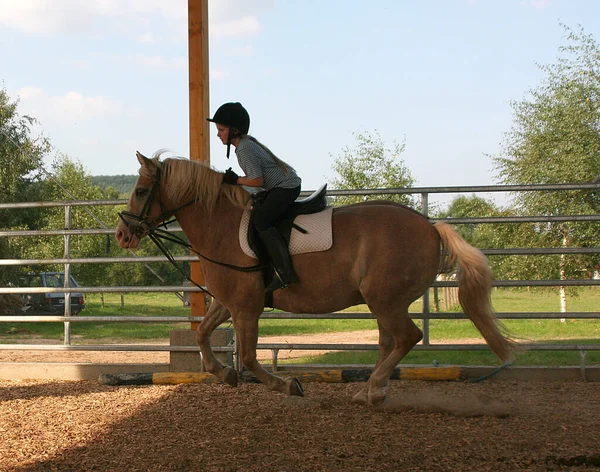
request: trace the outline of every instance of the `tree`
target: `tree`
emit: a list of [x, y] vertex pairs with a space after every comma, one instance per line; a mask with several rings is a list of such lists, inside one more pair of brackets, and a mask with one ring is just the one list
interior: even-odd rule
[[[560, 48], [560, 55], [557, 63], [539, 67], [547, 74], [541, 85], [530, 91], [530, 98], [512, 102], [514, 121], [512, 129], [506, 133], [500, 155], [493, 157], [501, 184], [514, 184], [590, 183], [600, 175], [600, 48], [591, 35], [586, 35], [582, 27], [576, 32], [563, 25], [566, 30], [568, 45]], [[600, 211], [600, 192], [570, 191], [566, 192], [524, 192], [516, 195], [517, 211], [523, 214], [553, 215], [596, 214]], [[586, 246], [600, 246], [600, 236], [597, 230], [597, 224], [583, 223], [549, 223], [536, 225], [537, 244], [548, 247]], [[550, 273], [546, 264], [537, 264], [537, 277], [550, 278], [557, 275], [562, 279], [567, 278], [586, 277], [599, 262], [597, 257], [571, 256], [559, 256], [552, 258], [556, 264]], [[562, 309], [566, 311], [566, 303], [563, 295]]]
[[[332, 167], [339, 177], [332, 179], [331, 183], [336, 190], [344, 190], [390, 188], [407, 188], [413, 186], [414, 180], [404, 162], [399, 158], [405, 148], [405, 144], [394, 143], [391, 150], [386, 147], [379, 134], [375, 131], [374, 135], [367, 132], [354, 134], [358, 143], [355, 148], [344, 147], [342, 153], [335, 160]], [[334, 198], [336, 204], [349, 204], [382, 197], [370, 195], [371, 196], [342, 196]], [[397, 194], [395, 195], [386, 195], [385, 199], [412, 206], [414, 205], [412, 197], [406, 194]]]
[[[462, 237], [475, 247], [482, 249], [499, 249], [529, 247], [537, 247], [541, 245], [535, 225], [528, 223], [479, 223], [459, 224], [457, 230]], [[495, 280], [531, 279], [536, 277], [535, 271], [539, 269], [543, 263], [545, 272], [548, 272], [549, 258], [555, 256], [491, 256], [489, 260]], [[501, 208], [491, 201], [472, 195], [471, 197], [461, 196], [454, 198], [446, 210], [439, 213], [435, 217], [447, 219], [452, 223], [452, 218], [510, 217], [518, 215], [512, 208]]]
[[[0, 89], [0, 201], [5, 203], [34, 201], [40, 198], [42, 189], [39, 183], [40, 167], [43, 158], [49, 150], [49, 141], [43, 137], [31, 137], [31, 126], [35, 123], [35, 119], [27, 116], [19, 116], [18, 111], [18, 102], [12, 102], [5, 89]], [[36, 229], [42, 212], [38, 210], [19, 211], [11, 210], [0, 210], [0, 226], [4, 228]], [[11, 258], [17, 256], [11, 249], [10, 241], [6, 238], [0, 238], [0, 258]], [[5, 282], [12, 281], [19, 269], [8, 267], [0, 269], [0, 281]]]

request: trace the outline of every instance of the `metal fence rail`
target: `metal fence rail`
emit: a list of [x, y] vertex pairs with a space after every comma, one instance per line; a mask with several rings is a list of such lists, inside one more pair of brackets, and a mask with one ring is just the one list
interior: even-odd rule
[[[55, 264], [65, 265], [65, 274], [70, 273], [70, 265], [75, 264], [141, 263], [163, 262], [167, 260], [163, 256], [70, 258], [70, 237], [94, 235], [112, 235], [115, 231], [109, 228], [83, 229], [71, 228], [70, 217], [72, 207], [105, 206], [126, 205], [126, 200], [1, 203], [0, 209], [25, 210], [32, 208], [65, 207], [65, 227], [61, 229], [40, 231], [34, 230], [0, 230], [0, 237], [63, 237], [65, 241], [65, 256], [61, 258], [33, 259], [0, 259], [0, 266], [46, 265]], [[59, 322], [65, 324], [65, 345], [0, 344], [0, 350], [89, 351], [165, 351], [198, 352], [197, 346], [135, 345], [131, 344], [71, 345], [69, 324], [90, 322], [179, 323], [201, 322], [202, 317], [184, 316], [179, 317], [167, 316], [146, 317], [140, 316], [70, 316], [70, 304], [65, 302], [65, 316], [0, 316], [0, 322]], [[329, 190], [329, 196], [362, 196], [408, 194], [421, 195], [421, 212], [427, 216], [429, 196], [433, 194], [549, 191], [600, 190], [600, 184], [526, 185], [423, 187], [403, 189]], [[0, 294], [49, 293], [64, 293], [67, 298], [72, 293], [149, 293], [168, 292], [179, 293], [199, 291], [198, 288], [186, 286], [146, 286], [140, 287], [124, 286], [66, 287], [57, 288], [33, 287], [0, 287]], [[429, 291], [423, 296], [423, 313], [410, 313], [413, 318], [422, 320], [425, 336], [423, 342], [415, 347], [416, 350], [488, 350], [486, 344], [432, 344], [429, 340], [429, 320], [454, 320], [467, 319], [464, 313], [447, 312], [429, 313]], [[452, 218], [443, 220], [453, 224], [493, 224], [567, 222], [591, 222], [600, 221], [600, 215], [565, 215], [557, 216], [534, 215], [528, 216], [472, 218]], [[524, 248], [482, 249], [485, 254], [491, 256], [526, 255], [600, 254], [600, 247], [563, 248]], [[375, 344], [334, 344], [260, 343], [258, 349], [271, 349], [276, 366], [278, 350], [374, 350], [379, 347]], [[600, 312], [520, 312], [516, 313], [498, 313], [499, 319], [600, 319]], [[600, 286], [600, 280], [504, 280], [494, 281], [494, 287]], [[348, 313], [300, 314], [264, 312], [262, 319], [376, 319], [371, 313]], [[584, 359], [586, 351], [600, 351], [600, 344], [585, 343], [555, 344], [531, 343], [524, 346], [530, 350], [559, 351], [579, 351]], [[431, 288], [456, 287], [458, 283], [451, 281], [436, 281]], [[196, 256], [175, 256], [177, 262], [197, 261]], [[218, 352], [235, 352], [235, 345], [213, 348]], [[180, 232], [180, 227], [171, 227], [169, 231]], [[303, 197], [312, 193], [304, 191]]]

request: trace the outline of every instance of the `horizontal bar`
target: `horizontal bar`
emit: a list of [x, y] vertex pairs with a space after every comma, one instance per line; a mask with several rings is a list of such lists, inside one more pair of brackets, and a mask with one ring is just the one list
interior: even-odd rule
[[[164, 256], [143, 256], [138, 257], [118, 257], [72, 258], [38, 259], [0, 259], [0, 266], [21, 266], [40, 265], [63, 264], [94, 264], [117, 263], [137, 263], [160, 262], [166, 262], [169, 260]], [[513, 248], [491, 249], [481, 249], [484, 254], [489, 255], [545, 255], [578, 254], [596, 254], [600, 253], [600, 247], [591, 247], [579, 248], [571, 247], [569, 248]], [[174, 260], [178, 262], [191, 262], [199, 260], [197, 256], [185, 255], [187, 256], [174, 256]]]
[[[126, 323], [158, 323], [201, 322], [205, 317], [185, 316], [76, 316], [42, 315], [1, 315], [0, 322], [90, 322], [103, 323], [107, 322]], [[276, 319], [283, 320], [296, 319], [300, 320], [317, 319], [336, 319], [340, 320], [351, 319], [375, 320], [377, 316], [367, 312], [357, 312], [314, 314], [275, 313], [270, 312], [261, 314], [261, 319]], [[514, 312], [512, 313], [496, 313], [497, 319], [600, 319], [600, 312]], [[448, 320], [469, 320], [463, 312], [430, 313], [426, 315], [420, 312], [410, 313], [411, 319]]]
[[[478, 224], [501, 223], [529, 223], [552, 222], [575, 222], [600, 221], [600, 215], [568, 215], [566, 216], [530, 216], [508, 217], [455, 218], [429, 218], [435, 222], [439, 221], [453, 224]], [[10, 230], [0, 231], [0, 237], [20, 237], [43, 236], [67, 236], [113, 235], [115, 232], [115, 228], [94, 228], [90, 229], [76, 229], [44, 230]], [[167, 227], [168, 232], [180, 232], [183, 230], [179, 226]]]
[[[47, 345], [39, 344], [0, 344], [0, 351], [7, 350], [53, 351], [87, 351], [94, 352], [103, 351], [112, 352], [123, 351], [138, 352], [142, 351], [155, 352], [200, 352], [199, 346], [181, 346], [159, 345], [121, 345], [117, 344], [95, 345], [73, 345], [51, 344]], [[215, 352], [235, 352], [234, 346], [211, 346], [211, 350]]]
[[532, 222], [536, 223], [545, 222], [563, 222], [600, 221], [600, 215], [577, 215], [555, 216], [542, 216], [529, 216], [507, 217], [482, 217], [460, 218], [429, 218], [433, 221], [445, 222], [452, 224], [477, 224], [500, 223], [527, 223]]
[[[493, 281], [492, 284], [495, 287], [526, 287], [569, 286], [596, 286], [600, 285], [600, 280], [596, 279], [586, 279], [578, 280], [571, 279], [567, 280], [526, 280], [522, 281], [514, 280], [501, 280]], [[458, 283], [455, 281], [435, 281], [431, 287], [458, 287]]]
[[[165, 256], [141, 256], [139, 257], [106, 257], [84, 258], [67, 258], [45, 259], [0, 259], [0, 266], [21, 266], [63, 264], [94, 264], [117, 263], [130, 263], [169, 262]], [[188, 256], [174, 256], [173, 259], [178, 262], [188, 262], [197, 261], [199, 257], [187, 255]]]
[[585, 184], [555, 184], [533, 185], [505, 185], [483, 186], [455, 186], [433, 187], [418, 187], [389, 189], [385, 188], [371, 189], [328, 190], [327, 194], [331, 196], [374, 195], [389, 194], [420, 194], [425, 193], [429, 194], [448, 193], [466, 193], [489, 192], [545, 191], [591, 190], [600, 189], [600, 184], [594, 183], [587, 183]]
[[510, 248], [488, 249], [481, 249], [482, 252], [487, 255], [540, 255], [585, 254], [596, 254], [600, 253], [600, 247], [587, 247], [583, 248], [577, 247], [571, 247], [567, 248]]
[[88, 322], [105, 323], [109, 322], [122, 323], [156, 323], [201, 322], [205, 317], [185, 316], [125, 316], [121, 317], [117, 316], [86, 316], [38, 315], [34, 315], [30, 316], [24, 315], [4, 315], [0, 317], [0, 322], [72, 322], [86, 323]]
[[101, 206], [108, 206], [127, 205], [128, 200], [122, 199], [111, 199], [107, 200], [87, 200], [65, 201], [54, 201], [32, 202], [6, 203], [0, 203], [0, 209], [16, 209], [39, 208], [64, 207]]
[[[454, 186], [430, 187], [396, 188], [362, 189], [337, 190], [331, 189], [327, 190], [327, 194], [331, 196], [366, 195], [389, 194], [419, 194], [426, 193], [430, 194], [445, 193], [499, 192], [536, 191], [596, 190], [600, 188], [600, 183], [581, 183], [579, 184], [553, 184], [531, 185]], [[89, 200], [41, 202], [1, 203], [0, 209], [13, 209], [70, 206], [74, 207], [87, 206], [127, 205], [128, 199], [113, 199], [111, 200]], [[315, 190], [306, 190], [301, 192], [301, 196], [310, 196]]]
[[138, 293], [171, 292], [198, 292], [202, 290], [194, 286], [117, 286], [113, 287], [26, 287], [0, 287], [0, 294], [7, 293]]
[[[0, 351], [5, 350], [63, 351], [126, 351], [137, 352], [141, 351], [156, 352], [199, 352], [199, 346], [142, 345], [120, 345], [116, 344], [98, 345], [18, 344], [0, 344]], [[379, 349], [378, 344], [310, 344], [288, 343], [257, 343], [257, 350], [323, 350], [346, 351], [370, 351]], [[519, 344], [525, 351], [600, 351], [600, 344]], [[478, 344], [430, 344], [426, 345], [420, 344], [416, 345], [412, 350], [435, 351], [489, 351], [489, 347], [484, 343]], [[234, 352], [234, 346], [213, 346], [213, 352]]]
[[[193, 286], [115, 286], [113, 287], [15, 287], [0, 287], [0, 294], [9, 293], [19, 294], [20, 293], [129, 293], [198, 292], [203, 290]], [[571, 279], [567, 280], [539, 280], [517, 281], [497, 281], [493, 282], [493, 286], [498, 287], [530, 287], [553, 286], [600, 286], [600, 280], [596, 279], [592, 279], [576, 280]], [[432, 284], [432, 287], [458, 287], [457, 281], [437, 281]]]
[[[257, 349], [301, 350], [379, 350], [378, 344], [306, 344], [284, 343], [274, 343], [270, 344], [264, 343], [258, 343]], [[600, 351], [600, 344], [566, 344], [562, 345], [554, 344], [520, 344], [518, 345], [526, 350], [543, 350], [552, 351], [573, 350]], [[431, 350], [435, 351], [456, 350], [464, 351], [475, 350], [489, 350], [487, 344], [482, 343], [478, 344], [417, 344], [412, 350]]]

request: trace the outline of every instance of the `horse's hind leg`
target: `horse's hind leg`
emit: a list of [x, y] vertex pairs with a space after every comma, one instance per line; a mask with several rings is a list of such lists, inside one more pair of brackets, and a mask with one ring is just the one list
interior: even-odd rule
[[201, 352], [204, 365], [207, 371], [213, 374], [226, 383], [232, 386], [236, 387], [238, 382], [236, 370], [231, 367], [224, 367], [215, 356], [211, 348], [210, 341], [211, 335], [217, 327], [230, 318], [230, 314], [228, 310], [215, 299], [211, 304], [209, 309], [204, 318], [197, 328], [196, 337]]
[[[392, 351], [394, 347], [394, 340], [392, 336], [378, 321], [379, 337], [378, 345], [379, 347], [379, 357], [373, 369], [374, 372], [389, 355]], [[363, 388], [352, 398], [355, 403], [367, 404], [368, 402], [369, 383], [367, 382]]]
[[242, 362], [257, 378], [271, 390], [277, 391], [291, 395], [304, 396], [304, 391], [299, 381], [295, 378], [291, 378], [283, 379], [265, 370], [260, 364], [257, 359], [256, 352], [256, 348], [258, 340], [258, 319], [260, 313], [256, 315], [249, 313], [237, 313], [232, 316], [233, 321], [238, 341], [238, 345]]
[[394, 340], [394, 347], [391, 352], [372, 373], [368, 383], [368, 403], [372, 405], [377, 405], [381, 403], [385, 400], [386, 395], [384, 390], [394, 369], [400, 360], [422, 339], [423, 335], [422, 331], [418, 328], [409, 316], [407, 309], [395, 309], [382, 314], [380, 310], [374, 309], [371, 306], [371, 311], [376, 314], [379, 323], [387, 330]]

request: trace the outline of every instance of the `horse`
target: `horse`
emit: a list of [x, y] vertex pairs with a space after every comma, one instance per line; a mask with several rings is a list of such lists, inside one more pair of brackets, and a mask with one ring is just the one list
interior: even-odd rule
[[[376, 406], [385, 401], [388, 382], [397, 364], [422, 339], [423, 334], [410, 317], [409, 306], [426, 292], [444, 267], [458, 267], [459, 300], [463, 309], [497, 357], [504, 362], [511, 360], [518, 347], [496, 317], [491, 304], [492, 274], [484, 254], [469, 244], [447, 223], [431, 221], [417, 211], [396, 203], [376, 200], [333, 208], [332, 218], [333, 245], [329, 250], [294, 255], [292, 259], [299, 281], [272, 293], [272, 306], [288, 312], [317, 314], [333, 312], [365, 303], [376, 318], [379, 333], [378, 358], [369, 378], [353, 398], [354, 402]], [[242, 251], [237, 234], [243, 211], [251, 206], [251, 194], [242, 187], [222, 183], [224, 174], [203, 163], [180, 158], [168, 158], [161, 161], [160, 150], [151, 159], [136, 153], [140, 165], [139, 176], [128, 202], [126, 211], [121, 213], [115, 236], [121, 247], [135, 249], [140, 241], [168, 219], [175, 217], [193, 249], [202, 256], [199, 260], [206, 287], [216, 298], [197, 330], [197, 339], [207, 370], [229, 385], [237, 386], [237, 371], [220, 364], [211, 351], [209, 338], [212, 330], [230, 317], [238, 340], [241, 362], [270, 390], [290, 395], [304, 396], [303, 387], [296, 378], [282, 378], [267, 370], [257, 360], [256, 351], [260, 318], [265, 306], [264, 280], [261, 271], [240, 271], [232, 268], [252, 267], [257, 261]]]

